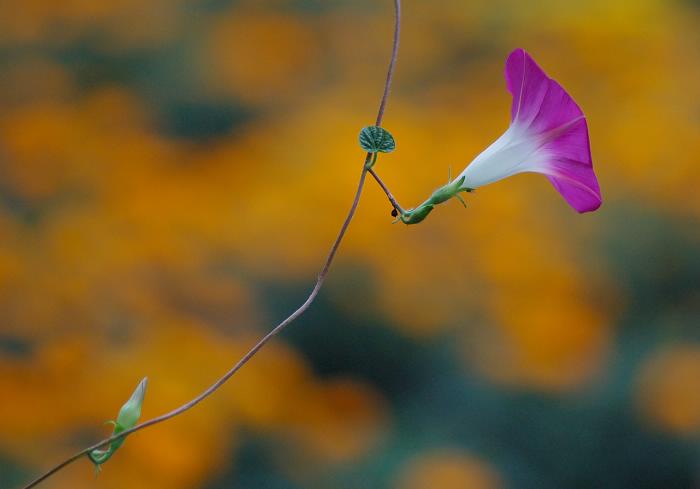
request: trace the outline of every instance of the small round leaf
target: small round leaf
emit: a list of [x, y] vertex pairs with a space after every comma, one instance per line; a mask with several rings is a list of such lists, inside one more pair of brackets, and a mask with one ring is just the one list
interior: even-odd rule
[[389, 131], [379, 126], [369, 126], [362, 129], [359, 135], [359, 142], [362, 149], [370, 153], [379, 153], [377, 152], [389, 153], [395, 150], [396, 146], [395, 140]]

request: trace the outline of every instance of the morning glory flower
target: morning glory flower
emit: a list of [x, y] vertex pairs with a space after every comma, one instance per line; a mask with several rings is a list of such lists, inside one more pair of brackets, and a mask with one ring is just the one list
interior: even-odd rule
[[540, 68], [529, 54], [522, 49], [515, 49], [506, 60], [505, 76], [508, 89], [513, 96], [510, 126], [504, 134], [474, 159], [455, 180], [460, 182], [460, 190], [474, 189], [518, 173], [531, 172], [544, 174], [568, 203], [580, 213], [596, 210], [602, 203], [600, 189], [592, 165], [587, 124], [583, 112], [569, 94]]
[[592, 165], [587, 123], [583, 112], [569, 94], [554, 80], [548, 77], [524, 49], [516, 49], [509, 56], [506, 62], [505, 75], [507, 86], [513, 97], [510, 125], [506, 132], [478, 156], [452, 181], [437, 190], [420, 206], [403, 212], [399, 219], [406, 224], [416, 224], [423, 221], [435, 206], [456, 197], [464, 204], [460, 194], [519, 173], [530, 172], [544, 174], [568, 203], [580, 213], [596, 210], [602, 203], [601, 193]]

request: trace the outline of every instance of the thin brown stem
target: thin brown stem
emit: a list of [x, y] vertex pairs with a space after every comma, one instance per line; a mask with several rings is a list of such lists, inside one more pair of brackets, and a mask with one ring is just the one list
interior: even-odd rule
[[400, 216], [405, 212], [386, 185], [374, 170], [374, 167], [368, 170], [371, 175], [380, 186], [386, 195], [391, 204]]
[[[395, 12], [395, 26], [394, 31], [392, 53], [383, 94], [380, 104], [375, 126], [381, 126], [392, 82], [396, 62], [398, 54], [401, 26], [401, 4], [400, 0], [394, 0]], [[391, 204], [399, 215], [403, 214], [403, 210], [388, 188], [376, 173], [372, 167], [368, 171], [383, 190]]]
[[[191, 400], [167, 413], [151, 419], [84, 449], [61, 462], [22, 488], [27, 489], [32, 488], [90, 452], [107, 445], [113, 441], [175, 417], [189, 410], [211, 395], [217, 390], [242, 367], [255, 356], [258, 351], [274, 337], [305, 312], [309, 308], [320, 291], [341, 243], [354, 216], [358, 207], [368, 172], [367, 165], [371, 160], [372, 154], [368, 153], [363, 164], [357, 188], [352, 204], [335, 240], [332, 245], [311, 292], [303, 304], [262, 338], [232, 367], [221, 377], [204, 391]], [[395, 25], [392, 52], [383, 93], [376, 118], [376, 125], [381, 126], [387, 102], [397, 57], [400, 33], [401, 4], [399, 0], [394, 0], [395, 10]]]
[[392, 47], [392, 51], [387, 73], [383, 94], [380, 103], [376, 120], [376, 126], [381, 126], [383, 119], [394, 74], [398, 53], [400, 39], [401, 23], [401, 0], [394, 0], [395, 20]]
[[169, 412], [146, 421], [131, 428], [82, 450], [53, 468], [24, 487], [24, 489], [30, 489], [71, 463], [92, 451], [135, 432], [168, 420], [179, 415], [192, 408], [215, 392], [232, 376], [241, 368], [271, 339], [306, 311], [310, 306], [318, 294], [325, 279], [342, 240], [357, 209], [366, 178], [366, 170], [363, 168], [353, 202], [349, 212], [332, 246], [314, 287], [304, 303], [285, 319], [263, 337], [229, 370], [213, 384], [193, 399]]

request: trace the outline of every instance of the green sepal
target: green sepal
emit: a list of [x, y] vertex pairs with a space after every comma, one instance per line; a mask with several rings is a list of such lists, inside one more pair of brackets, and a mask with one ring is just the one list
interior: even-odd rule
[[463, 190], [460, 188], [464, 181], [465, 177], [464, 176], [435, 190], [429, 199], [428, 202], [432, 204], [437, 205], [445, 202], [453, 197]]
[[[125, 440], [125, 436], [111, 442], [106, 449], [97, 449], [93, 450], [87, 454], [88, 458], [93, 462], [99, 471], [101, 465], [108, 461], [118, 448], [122, 446]], [[117, 423], [114, 423], [114, 429], [111, 436], [117, 435], [127, 429]]]
[[435, 206], [443, 203], [455, 197], [466, 207], [466, 203], [463, 198], [459, 195], [462, 192], [473, 192], [474, 189], [462, 187], [466, 178], [464, 176], [443, 186], [434, 191], [430, 198], [416, 208], [406, 211], [400, 216], [400, 220], [406, 224], [416, 224], [422, 222], [429, 214], [433, 210]]
[[405, 224], [409, 225], [413, 224], [417, 224], [423, 221], [434, 208], [434, 205], [429, 203], [425, 203], [420, 206], [416, 208], [405, 211], [400, 217], [401, 221]]
[[385, 153], [389, 153], [395, 150], [396, 146], [396, 142], [390, 132], [383, 128], [378, 126], [367, 126], [360, 131], [359, 138], [359, 143], [362, 149], [370, 153], [376, 153], [380, 152]]

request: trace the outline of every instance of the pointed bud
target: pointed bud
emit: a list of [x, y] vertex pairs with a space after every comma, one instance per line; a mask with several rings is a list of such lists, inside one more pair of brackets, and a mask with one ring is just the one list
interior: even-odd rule
[[[111, 421], [107, 423], [115, 425], [111, 436], [113, 436], [132, 428], [136, 425], [141, 414], [141, 410], [147, 385], [148, 379], [144, 378], [138, 385], [130, 397], [120, 410], [116, 421]], [[97, 449], [93, 450], [87, 454], [88, 458], [94, 463], [98, 472], [101, 465], [105, 463], [122, 445], [125, 441], [125, 437], [114, 440], [104, 449]]]
[[141, 410], [143, 402], [148, 381], [146, 376], [138, 385], [127, 402], [122, 407], [117, 418], [116, 423], [124, 430], [129, 429], [135, 426], [141, 414]]

